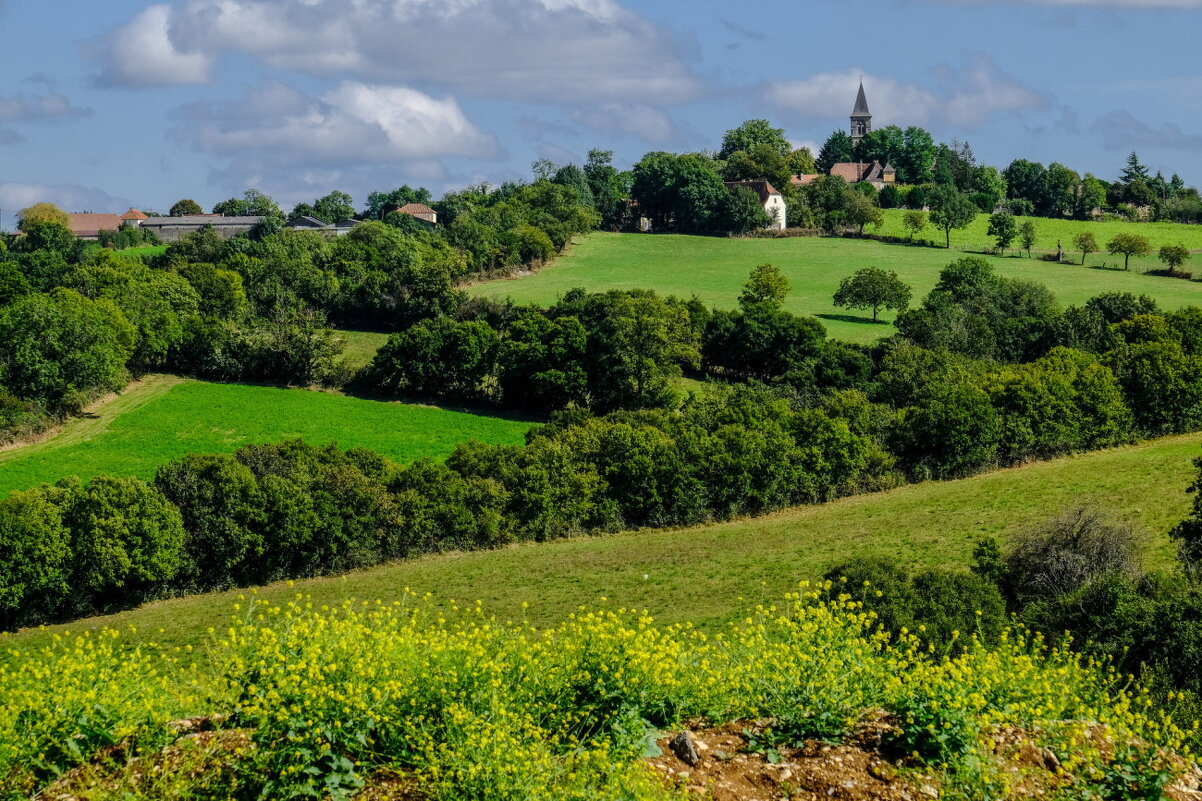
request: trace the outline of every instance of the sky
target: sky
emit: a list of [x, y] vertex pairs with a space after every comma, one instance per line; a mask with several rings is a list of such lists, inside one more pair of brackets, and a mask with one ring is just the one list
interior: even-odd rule
[[616, 165], [627, 168], [646, 152], [718, 149], [723, 132], [749, 118], [768, 118], [797, 144], [816, 148], [835, 128], [845, 128], [862, 75], [875, 127], [922, 125], [941, 141], [969, 141], [980, 162], [1003, 167], [1015, 158], [1054, 162], [1113, 180], [1132, 149], [1152, 168], [1202, 186], [1202, 63], [1196, 41], [1202, 29], [1202, 0], [562, 0], [72, 0], [0, 0], [0, 227], [11, 229], [16, 210], [45, 199], [71, 211], [122, 212], [129, 206], [162, 211], [190, 196], [207, 208], [252, 186], [272, 195], [286, 209], [340, 188], [362, 205], [369, 191], [424, 184], [436, 195], [471, 184], [528, 178], [534, 159], [581, 163], [593, 146], [613, 151]]

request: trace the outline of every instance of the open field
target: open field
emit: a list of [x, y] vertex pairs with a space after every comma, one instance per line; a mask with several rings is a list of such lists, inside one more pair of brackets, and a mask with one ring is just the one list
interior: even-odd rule
[[[1035, 224], [1038, 235], [1034, 251], [1055, 252], [1059, 240], [1065, 251], [1081, 260], [1079, 251], [1074, 251], [1073, 238], [1081, 232], [1091, 232], [1102, 248], [1117, 233], [1134, 233], [1146, 237], [1154, 249], [1149, 257], [1132, 260], [1131, 265], [1134, 270], [1138, 261], [1139, 269], [1157, 269], [1164, 266], [1156, 258], [1155, 251], [1165, 244], [1184, 244], [1195, 252], [1202, 251], [1202, 226], [1168, 222], [1148, 223], [1132, 223], [1124, 221], [1081, 221], [1034, 217], [1018, 219], [1019, 224], [1030, 218]], [[984, 251], [994, 248], [995, 240], [987, 234], [988, 215], [980, 213], [966, 229], [953, 231], [951, 235], [952, 247], [972, 251]], [[871, 232], [891, 236], [906, 237], [909, 233], [902, 224], [905, 210], [884, 210], [885, 224], [879, 229], [869, 228]], [[1122, 265], [1122, 257], [1094, 253], [1086, 259], [1086, 265]], [[919, 238], [942, 246], [945, 241], [943, 231], [929, 227], [920, 233]], [[1202, 275], [1202, 256], [1194, 256], [1195, 267]]]
[[[1149, 565], [1171, 565], [1172, 547], [1166, 532], [1187, 513], [1190, 498], [1184, 490], [1196, 473], [1191, 463], [1202, 444], [1202, 434], [1192, 434], [989, 473], [963, 480], [906, 486], [893, 491], [847, 498], [826, 505], [794, 508], [769, 516], [669, 531], [648, 531], [510, 547], [502, 550], [434, 555], [360, 571], [345, 576], [279, 584], [257, 590], [258, 595], [277, 603], [304, 592], [319, 606], [349, 599], [400, 599], [405, 589], [433, 593], [440, 602], [481, 600], [485, 611], [503, 620], [525, 617], [538, 626], [561, 620], [580, 605], [596, 606], [603, 595], [611, 606], [645, 608], [663, 623], [689, 622], [712, 629], [755, 600], [776, 601], [799, 580], [817, 578], [828, 568], [855, 555], [900, 557], [915, 568], [938, 566], [956, 568], [968, 565], [975, 542], [986, 534], [1004, 540], [1028, 527], [1078, 505], [1091, 504], [1134, 523], [1142, 534]], [[151, 603], [135, 611], [0, 637], [0, 644], [36, 645], [61, 632], [88, 627], [136, 627], [138, 636], [170, 645], [200, 644], [209, 626], [221, 630], [242, 590]]]
[[[866, 343], [894, 332], [891, 325], [872, 324], [869, 312], [834, 308], [831, 300], [842, 278], [865, 266], [877, 266], [896, 271], [913, 289], [912, 305], [916, 305], [934, 287], [941, 269], [964, 254], [957, 250], [836, 238], [742, 239], [664, 235], [594, 233], [576, 243], [568, 253], [533, 276], [482, 283], [469, 289], [477, 295], [512, 298], [517, 301], [550, 304], [574, 286], [594, 291], [643, 287], [686, 298], [696, 295], [709, 305], [732, 309], [752, 267], [767, 261], [778, 265], [789, 279], [792, 289], [785, 306], [795, 313], [821, 316], [830, 336], [847, 341]], [[1001, 275], [1045, 283], [1064, 305], [1079, 304], [1093, 296], [1110, 290], [1152, 294], [1167, 308], [1202, 304], [1202, 283], [1144, 275], [1133, 265], [1129, 272], [1051, 263], [1037, 259], [987, 257]], [[880, 319], [891, 322], [895, 315], [883, 311]], [[1102, 262], [1096, 256], [1087, 263]]]
[[530, 423], [400, 403], [375, 401], [305, 390], [204, 382], [168, 376], [149, 376], [88, 415], [71, 421], [54, 435], [39, 442], [0, 451], [0, 495], [75, 474], [85, 479], [100, 473], [151, 478], [159, 465], [188, 453], [231, 452], [242, 445], [301, 437], [316, 445], [335, 441], [343, 447], [366, 446], [400, 462], [427, 456], [444, 459], [458, 443], [470, 440], [520, 444]]
[[336, 330], [337, 335], [345, 341], [342, 358], [349, 366], [356, 370], [361, 369], [371, 362], [377, 352], [387, 341], [389, 334], [368, 331], [346, 330]]

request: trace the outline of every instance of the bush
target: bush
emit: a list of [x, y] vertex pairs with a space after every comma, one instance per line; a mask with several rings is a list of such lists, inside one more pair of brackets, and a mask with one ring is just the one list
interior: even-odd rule
[[1055, 599], [1073, 592], [1093, 581], [1109, 575], [1132, 578], [1140, 573], [1135, 534], [1129, 525], [1111, 521], [1095, 509], [1079, 508], [1028, 531], [1017, 538], [1013, 547], [1005, 556], [1005, 572], [1007, 585], [1015, 598], [1023, 602]]

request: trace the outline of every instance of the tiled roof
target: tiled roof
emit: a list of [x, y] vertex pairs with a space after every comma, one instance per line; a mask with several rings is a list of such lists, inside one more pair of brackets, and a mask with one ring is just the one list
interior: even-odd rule
[[435, 214], [436, 212], [430, 207], [421, 203], [408, 203], [396, 210], [400, 213], [413, 215], [426, 214]]
[[68, 226], [77, 237], [97, 237], [100, 231], [107, 230], [115, 231], [120, 229], [122, 224], [121, 218], [117, 214], [68, 213]]
[[149, 219], [149, 216], [139, 210], [131, 207], [127, 212], [121, 215], [120, 219], [124, 221], [132, 221]]
[[821, 177], [821, 174], [799, 174], [791, 176], [790, 183], [795, 186], [804, 186], [809, 184]]
[[890, 165], [882, 166], [877, 160], [871, 164], [863, 163], [839, 163], [832, 166], [830, 175], [842, 177], [849, 183], [866, 182], [881, 182], [886, 173], [895, 173], [896, 171]]
[[755, 192], [760, 197], [761, 203], [766, 203], [770, 195], [780, 195], [781, 193], [777, 190], [766, 180], [758, 181], [746, 181], [724, 182], [725, 187], [732, 189], [738, 187], [745, 187], [750, 189]]

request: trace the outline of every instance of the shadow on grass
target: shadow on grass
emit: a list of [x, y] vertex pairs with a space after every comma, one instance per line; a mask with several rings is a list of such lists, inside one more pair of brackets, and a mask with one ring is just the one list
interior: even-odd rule
[[879, 325], [890, 325], [891, 323], [885, 320], [874, 320], [869, 317], [865, 317], [841, 314], [832, 314], [820, 313], [815, 315], [816, 317], [828, 320], [860, 324]]

